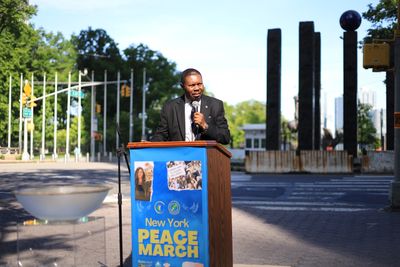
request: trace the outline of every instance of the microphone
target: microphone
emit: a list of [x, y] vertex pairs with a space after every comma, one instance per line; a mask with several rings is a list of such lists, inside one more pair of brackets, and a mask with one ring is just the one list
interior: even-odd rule
[[[199, 112], [199, 108], [200, 104], [198, 101], [192, 101], [192, 107], [193, 107], [195, 112]], [[195, 140], [198, 140], [199, 130], [199, 125], [197, 124], [195, 124], [195, 128], [194, 132], [195, 136]]]
[[199, 108], [200, 104], [198, 101], [193, 101], [192, 104], [193, 108], [194, 106], [195, 112], [199, 112]]

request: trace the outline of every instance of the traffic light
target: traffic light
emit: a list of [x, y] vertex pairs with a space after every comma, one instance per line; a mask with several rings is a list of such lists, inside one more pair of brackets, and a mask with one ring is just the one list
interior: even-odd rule
[[96, 113], [101, 113], [101, 105], [100, 104], [96, 104]]
[[130, 91], [130, 87], [128, 85], [124, 84], [123, 84], [121, 88], [121, 96], [124, 97], [130, 97], [131, 93]]
[[130, 87], [126, 85], [125, 88], [125, 97], [130, 97], [131, 94]]
[[21, 100], [22, 105], [25, 105], [27, 102], [27, 97], [25, 93], [22, 93]]
[[32, 96], [30, 102], [30, 104], [29, 104], [31, 108], [38, 106], [37, 105], [35, 101], [36, 101], [36, 97]]
[[127, 85], [123, 84], [121, 87], [121, 96], [124, 97], [125, 97], [125, 86]]

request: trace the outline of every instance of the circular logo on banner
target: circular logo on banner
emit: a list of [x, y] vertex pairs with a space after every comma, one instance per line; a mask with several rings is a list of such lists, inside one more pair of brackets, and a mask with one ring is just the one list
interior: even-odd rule
[[162, 214], [164, 213], [164, 209], [165, 203], [162, 201], [157, 201], [154, 205], [154, 209], [157, 214]]
[[168, 208], [169, 212], [171, 215], [175, 215], [179, 214], [180, 210], [180, 206], [179, 202], [178, 202], [174, 200], [172, 201], [168, 204]]

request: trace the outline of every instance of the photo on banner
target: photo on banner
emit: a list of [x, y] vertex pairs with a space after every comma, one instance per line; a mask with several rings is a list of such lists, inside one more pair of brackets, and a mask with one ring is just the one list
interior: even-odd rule
[[153, 186], [154, 166], [154, 162], [149, 161], [147, 162], [135, 162], [134, 168], [135, 170], [135, 199], [138, 200], [151, 201], [151, 199], [153, 191]]
[[201, 190], [202, 188], [201, 161], [197, 160], [191, 161], [171, 161], [167, 162], [168, 184], [168, 190], [176, 190], [178, 191], [183, 190]]

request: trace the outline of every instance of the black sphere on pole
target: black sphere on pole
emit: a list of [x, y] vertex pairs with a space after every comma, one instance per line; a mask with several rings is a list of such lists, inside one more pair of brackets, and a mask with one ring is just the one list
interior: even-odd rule
[[361, 24], [361, 15], [356, 11], [352, 10], [348, 10], [341, 15], [340, 20], [340, 25], [342, 28], [343, 29], [347, 31], [354, 31], [358, 29], [358, 28]]

